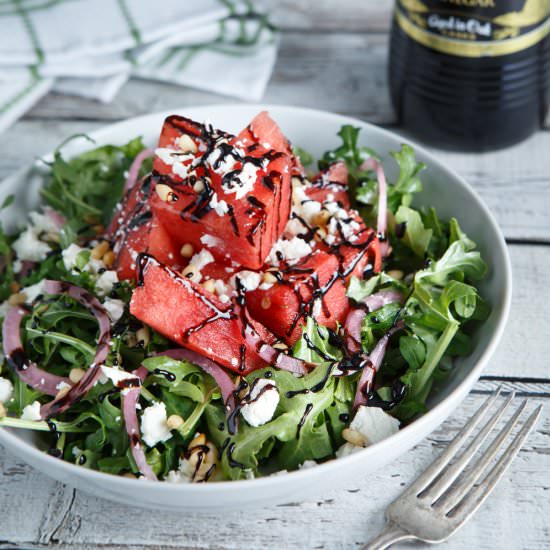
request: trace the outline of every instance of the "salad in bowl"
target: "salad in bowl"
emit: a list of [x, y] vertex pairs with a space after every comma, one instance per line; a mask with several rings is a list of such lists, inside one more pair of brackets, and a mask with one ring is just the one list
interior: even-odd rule
[[59, 148], [50, 161], [41, 191], [42, 207], [30, 213], [28, 222], [15, 233], [0, 232], [0, 312], [3, 353], [0, 374], [0, 426], [40, 432], [52, 456], [87, 468], [121, 476], [178, 483], [249, 479], [310, 467], [356, 452], [385, 439], [423, 413], [433, 385], [453, 372], [455, 358], [471, 353], [471, 335], [489, 314], [489, 307], [476, 288], [488, 269], [475, 245], [455, 219], [441, 220], [434, 208], [413, 208], [412, 197], [421, 191], [423, 164], [416, 161], [413, 149], [405, 144], [387, 160], [397, 166], [397, 177], [390, 182], [377, 152], [358, 144], [359, 129], [347, 124], [340, 129], [341, 144], [315, 162], [307, 152], [292, 145], [266, 111], [259, 113], [237, 136], [179, 115], [166, 117], [156, 149], [147, 149], [139, 137], [122, 146], [106, 145], [67, 159]]

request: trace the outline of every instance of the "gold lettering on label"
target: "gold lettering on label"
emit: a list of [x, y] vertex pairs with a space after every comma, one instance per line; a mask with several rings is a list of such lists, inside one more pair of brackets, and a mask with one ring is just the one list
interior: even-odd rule
[[495, 0], [442, 0], [442, 2], [455, 5], [460, 6], [475, 8], [495, 8]]

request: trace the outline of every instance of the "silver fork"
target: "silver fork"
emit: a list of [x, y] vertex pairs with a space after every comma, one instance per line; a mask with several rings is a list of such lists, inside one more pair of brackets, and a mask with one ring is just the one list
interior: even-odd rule
[[[506, 440], [511, 434], [527, 404], [526, 400], [522, 402], [505, 425], [471, 468], [465, 468], [491, 433], [513, 400], [514, 392], [510, 393], [460, 455], [453, 459], [477, 426], [494, 408], [500, 393], [499, 388], [485, 402], [444, 451], [404, 493], [391, 503], [386, 512], [386, 525], [382, 532], [365, 546], [364, 550], [382, 550], [397, 542], [409, 540], [417, 540], [430, 543], [441, 543], [463, 526], [487, 498], [517, 454], [540, 416], [542, 405], [538, 406], [530, 415], [494, 465], [488, 469], [499, 451], [505, 447]], [[482, 480], [478, 481], [486, 471]]]

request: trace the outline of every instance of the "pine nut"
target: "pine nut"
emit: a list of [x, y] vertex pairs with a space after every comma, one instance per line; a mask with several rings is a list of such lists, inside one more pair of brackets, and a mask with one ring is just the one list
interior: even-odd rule
[[82, 379], [85, 374], [85, 370], [80, 368], [73, 368], [69, 373], [69, 377], [70, 381], [76, 384], [77, 383]]
[[323, 226], [327, 224], [329, 219], [330, 219], [331, 215], [327, 210], [321, 210], [315, 216], [312, 220], [313, 224], [317, 226]]
[[196, 433], [194, 439], [190, 442], [189, 447], [189, 449], [194, 448], [192, 447], [202, 446], [206, 444], [206, 438], [205, 434], [201, 433]]
[[181, 256], [185, 258], [189, 258], [193, 256], [194, 252], [194, 248], [193, 247], [190, 243], [185, 243], [181, 248], [180, 252]]
[[204, 182], [202, 179], [198, 179], [195, 183], [193, 187], [193, 190], [197, 193], [199, 193], [203, 191], [205, 186]]
[[349, 428], [345, 428], [342, 432], [342, 437], [348, 442], [356, 446], [361, 447], [365, 447], [368, 445], [368, 441], [366, 437], [359, 432], [355, 430]]
[[148, 328], [149, 327], [143, 326], [143, 327], [137, 330], [136, 333], [137, 344], [142, 344], [144, 347], [147, 346], [150, 341], [150, 332]]
[[183, 425], [184, 421], [182, 417], [178, 415], [174, 414], [168, 417], [166, 422], [169, 429], [172, 430], [176, 430]]
[[106, 267], [110, 268], [114, 265], [116, 260], [116, 256], [114, 252], [110, 250], [102, 257], [102, 260]]
[[174, 200], [175, 195], [172, 190], [171, 187], [165, 184], [160, 184], [160, 183], [155, 186], [155, 190], [160, 199], [165, 202], [170, 202]]
[[27, 298], [24, 292], [20, 292], [13, 294], [9, 297], [7, 301], [10, 306], [16, 306], [21, 305], [25, 303]]
[[196, 265], [192, 264], [190, 264], [182, 271], [182, 275], [187, 278], [196, 283], [200, 282], [202, 278], [202, 276]]
[[106, 241], [102, 241], [92, 249], [91, 253], [91, 257], [94, 259], [98, 260], [102, 258], [108, 252], [110, 247], [108, 242]]
[[213, 280], [211, 279], [209, 279], [202, 283], [203, 288], [209, 292], [212, 293], [216, 292], [215, 291], [215, 284]]
[[15, 294], [16, 293], [20, 290], [21, 286], [18, 282], [14, 281], [10, 283], [9, 287], [11, 292]]
[[387, 275], [397, 280], [399, 280], [403, 279], [404, 275], [404, 272], [400, 270], [389, 270], [387, 273]]
[[193, 139], [187, 134], [183, 134], [183, 135], [179, 137], [176, 141], [176, 143], [183, 152], [197, 153], [197, 146]]
[[261, 306], [262, 308], [267, 310], [268, 309], [271, 307], [271, 302], [270, 298], [266, 297], [263, 297], [261, 301]]
[[276, 276], [272, 273], [268, 271], [263, 274], [263, 282], [266, 284], [274, 284], [278, 281], [277, 280]]

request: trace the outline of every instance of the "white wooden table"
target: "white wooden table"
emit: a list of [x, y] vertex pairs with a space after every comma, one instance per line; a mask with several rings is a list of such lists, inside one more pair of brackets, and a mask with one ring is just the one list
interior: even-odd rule
[[[358, 480], [354, 485], [324, 495], [321, 499], [303, 501], [297, 493], [293, 504], [227, 516], [194, 516], [127, 508], [91, 497], [45, 477], [0, 448], [0, 549], [46, 547], [85, 549], [182, 548], [348, 549], [359, 546], [383, 526], [383, 509], [452, 436], [488, 393], [499, 385], [530, 398], [532, 404], [546, 403], [543, 419], [503, 481], [472, 522], [444, 547], [451, 549], [548, 549], [550, 545], [550, 130], [543, 130], [521, 145], [501, 152], [476, 155], [437, 152], [438, 157], [467, 178], [494, 212], [507, 239], [513, 263], [514, 293], [511, 317], [501, 346], [474, 390], [453, 417], [417, 447], [373, 477]], [[386, 87], [386, 63], [391, 3], [374, 0], [272, 0], [282, 32], [280, 56], [264, 101], [327, 109], [395, 127]], [[0, 139], [0, 178], [54, 147], [70, 134], [90, 131], [111, 122], [136, 115], [188, 105], [227, 102], [226, 98], [169, 85], [131, 80], [111, 105], [51, 94]]]

